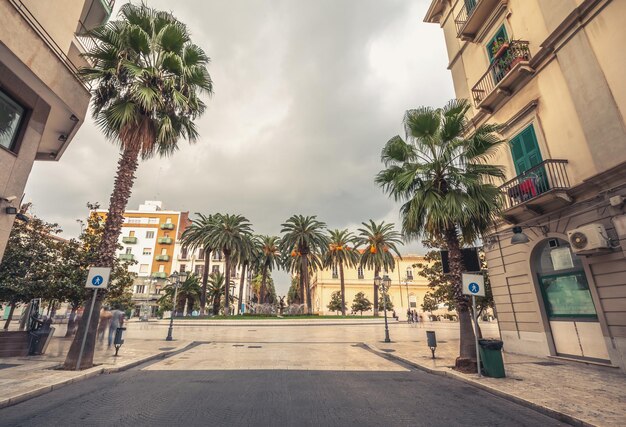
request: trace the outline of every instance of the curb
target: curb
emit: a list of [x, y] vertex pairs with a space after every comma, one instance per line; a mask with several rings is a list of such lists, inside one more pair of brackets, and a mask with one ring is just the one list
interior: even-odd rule
[[364, 347], [377, 354], [386, 358], [393, 359], [428, 373], [458, 380], [487, 392], [491, 394], [536, 411], [555, 419], [575, 426], [586, 427], [596, 427], [596, 425], [589, 423], [567, 414], [524, 399], [493, 388], [485, 384], [480, 383], [464, 376], [453, 372], [440, 370], [427, 367], [405, 358], [390, 353], [384, 352], [376, 347], [366, 343], [362, 343]]
[[103, 374], [107, 374], [119, 372], [127, 370], [147, 362], [157, 359], [162, 359], [172, 355], [186, 351], [200, 344], [194, 341], [180, 349], [174, 350], [168, 350], [142, 358], [123, 366], [106, 368], [107, 367], [93, 367], [85, 370], [78, 376], [60, 381], [54, 384], [49, 385], [14, 396], [8, 398], [0, 401], [0, 409], [15, 405], [58, 389], [70, 384], [78, 382]]

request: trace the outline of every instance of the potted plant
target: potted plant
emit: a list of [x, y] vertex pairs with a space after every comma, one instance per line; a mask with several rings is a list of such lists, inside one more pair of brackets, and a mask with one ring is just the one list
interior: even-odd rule
[[504, 38], [500, 37], [495, 40], [492, 45], [491, 49], [492, 55], [494, 60], [498, 58], [503, 55], [504, 52], [509, 48], [509, 44], [508, 41], [504, 40]]

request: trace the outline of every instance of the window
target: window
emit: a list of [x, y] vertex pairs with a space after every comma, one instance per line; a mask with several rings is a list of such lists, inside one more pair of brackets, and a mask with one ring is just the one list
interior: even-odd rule
[[167, 249], [163, 248], [162, 250], [161, 248], [161, 255], [167, 255]]
[[408, 267], [406, 271], [406, 279], [409, 280], [413, 280], [413, 272], [412, 268]]
[[200, 276], [203, 274], [204, 266], [200, 265], [196, 265], [198, 266], [195, 266], [195, 275]]
[[171, 223], [171, 218], [169, 217], [167, 218], [166, 219], [166, 223], [169, 224]]
[[0, 146], [12, 151], [15, 149], [16, 144], [22, 121], [25, 116], [26, 110], [17, 103], [6, 94], [0, 90]]
[[212, 260], [215, 261], [221, 261], [222, 259], [222, 255], [220, 251], [217, 251], [213, 252]]
[[128, 223], [131, 224], [140, 224], [141, 222], [141, 218], [128, 218]]
[[146, 233], [146, 237], [147, 239], [151, 239], [154, 238], [154, 231], [147, 231]]
[[184, 246], [181, 250], [181, 258], [183, 259], [187, 259], [187, 254], [188, 256], [187, 250], [186, 246], [185, 248]]
[[128, 247], [126, 248], [125, 249], [125, 254], [132, 254], [132, 248]]
[[157, 218], [149, 218], [148, 221], [149, 224], [157, 224], [159, 223], [159, 219]]
[[186, 272], [186, 264], [180, 264], [179, 268], [179, 272], [182, 273]]
[[135, 237], [135, 231], [129, 231], [129, 237]]
[[218, 265], [213, 265], [212, 268], [212, 273], [219, 273], [220, 271], [220, 266]]
[[136, 285], [136, 292], [137, 294], [141, 294], [145, 293], [145, 285]]
[[493, 62], [495, 56], [498, 51], [499, 47], [504, 43], [509, 41], [505, 27], [502, 25], [488, 43], [486, 47], [488, 55], [490, 62]]
[[144, 248], [142, 254], [145, 255], [151, 255], [152, 253], [152, 248]]
[[159, 272], [161, 272], [161, 273], [165, 272], [165, 267], [164, 265], [160, 265], [159, 268]]
[[364, 279], [364, 275], [363, 268], [362, 266], [359, 266], [357, 271], [358, 273], [358, 279]]
[[204, 248], [201, 248], [198, 253], [198, 258], [204, 260], [205, 255], [205, 251]]
[[410, 308], [416, 308], [417, 306], [417, 299], [415, 295], [414, 294], [410, 294], [409, 297], [409, 304]]
[[139, 272], [142, 273], [149, 273], [149, 264], [140, 264]]
[[332, 266], [332, 278], [334, 279], [338, 278], [338, 269], [336, 264]]

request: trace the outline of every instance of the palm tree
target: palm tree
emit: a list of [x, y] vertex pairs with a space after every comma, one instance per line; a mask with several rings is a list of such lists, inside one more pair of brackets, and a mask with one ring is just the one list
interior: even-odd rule
[[182, 247], [193, 251], [199, 248], [203, 248], [204, 254], [204, 266], [202, 276], [202, 289], [200, 297], [200, 315], [205, 315], [207, 285], [210, 266], [210, 258], [212, 251], [208, 244], [211, 228], [214, 223], [212, 215], [206, 216], [196, 212], [197, 218], [192, 220], [191, 224], [183, 233], [181, 237]]
[[406, 111], [404, 120], [406, 142], [398, 135], [388, 141], [382, 152], [382, 161], [386, 168], [378, 173], [376, 181], [389, 195], [402, 202], [401, 213], [403, 234], [407, 240], [424, 236], [430, 240], [443, 240], [449, 252], [450, 273], [449, 278], [454, 287], [460, 322], [460, 357], [457, 361], [457, 367], [476, 357], [473, 332], [470, 319], [468, 298], [462, 294], [462, 274], [464, 267], [461, 252], [461, 242], [473, 243], [491, 223], [499, 211], [501, 193], [494, 182], [505, 179], [502, 167], [486, 163], [504, 141], [498, 136], [499, 125], [490, 124], [482, 125], [472, 132], [473, 124], [465, 118], [471, 107], [466, 100], [452, 100], [445, 107], [436, 109], [427, 107]]
[[300, 294], [303, 299], [306, 291], [306, 304], [308, 314], [312, 311], [311, 299], [309, 285], [309, 262], [311, 256], [315, 257], [328, 247], [328, 239], [324, 232], [326, 224], [317, 220], [317, 216], [310, 216], [294, 215], [287, 220], [282, 226], [281, 233], [283, 233], [280, 243], [282, 253], [291, 253], [292, 257], [299, 257], [300, 261]]
[[338, 268], [341, 287], [341, 311], [343, 316], [346, 316], [345, 293], [344, 266], [351, 267], [357, 263], [358, 257], [358, 252], [349, 245], [355, 242], [355, 235], [346, 229], [340, 230], [336, 229], [330, 231], [329, 247], [324, 255], [323, 264], [326, 268]]
[[[170, 13], [154, 10], [143, 3], [138, 5], [127, 3], [120, 8], [119, 18], [88, 33], [97, 43], [84, 55], [95, 63], [94, 67], [83, 68], [80, 73], [84, 79], [92, 82], [92, 102], [94, 119], [106, 137], [120, 146], [121, 153], [99, 253], [98, 266], [109, 267], [113, 265], [126, 207], [131, 193], [139, 158], [147, 159], [155, 155], [168, 156], [177, 150], [180, 138], [195, 142], [199, 136], [194, 121], [206, 110], [199, 94], [212, 92], [212, 82], [206, 67], [210, 60], [201, 48], [192, 43], [187, 27]], [[85, 328], [89, 331], [81, 368], [93, 366], [93, 354], [100, 309], [105, 292], [98, 295], [91, 324], [86, 325], [88, 316], [84, 315], [65, 362], [65, 369], [75, 369]]]
[[[393, 271], [395, 267], [394, 253], [399, 257], [401, 257], [396, 245], [402, 244], [401, 236], [399, 232], [395, 231], [393, 223], [386, 223], [383, 221], [378, 224], [371, 219], [369, 223], [362, 222], [363, 228], [358, 229], [359, 234], [358, 241], [359, 246], [365, 246], [360, 257], [360, 265], [369, 269], [374, 269], [374, 276], [378, 277], [381, 271]], [[378, 286], [374, 282], [374, 316], [378, 316]]]
[[[223, 214], [216, 214], [214, 217], [215, 223], [210, 234], [209, 243], [212, 248], [219, 249], [224, 254], [225, 262], [225, 293], [229, 296], [229, 290], [231, 271], [232, 256], [242, 252], [245, 248], [246, 242], [252, 235], [252, 230], [251, 225], [247, 218], [241, 215]], [[225, 315], [229, 316], [229, 298], [225, 298]]]
[[262, 280], [261, 285], [259, 303], [266, 303], [267, 281], [268, 272], [272, 272], [274, 268], [278, 268], [282, 265], [281, 256], [281, 252], [279, 248], [280, 240], [277, 236], [270, 236], [264, 235], [259, 237], [259, 241], [260, 245], [259, 249], [259, 263], [261, 267]]
[[190, 313], [193, 309], [196, 300], [200, 298], [201, 290], [197, 276], [193, 275], [189, 275], [183, 283], [179, 284], [178, 290], [175, 289], [175, 284], [171, 283], [165, 286], [164, 291], [164, 295], [157, 301], [161, 304], [167, 300], [173, 300], [175, 293], [176, 295], [177, 301], [172, 303], [176, 313], [184, 312], [185, 305], [187, 305], [187, 313]]
[[243, 315], [243, 305], [246, 303], [243, 297], [244, 293], [244, 286], [246, 279], [247, 270], [250, 266], [251, 263], [256, 256], [256, 239], [252, 236], [246, 236], [243, 241], [242, 249], [235, 254], [235, 256], [237, 265], [241, 266], [241, 271], [239, 291], [239, 296], [238, 313]]
[[207, 294], [212, 304], [212, 310], [214, 315], [218, 315], [220, 307], [222, 296], [224, 295], [225, 287], [225, 278], [222, 273], [216, 272], [218, 273], [212, 273], [210, 277], [207, 290]]

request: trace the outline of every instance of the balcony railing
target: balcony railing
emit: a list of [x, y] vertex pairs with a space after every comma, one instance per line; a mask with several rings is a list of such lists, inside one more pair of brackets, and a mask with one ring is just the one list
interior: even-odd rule
[[460, 34], [468, 19], [468, 18], [476, 8], [476, 4], [478, 0], [467, 0], [455, 18], [455, 22], [457, 29], [457, 34], [461, 35]]
[[166, 262], [170, 260], [170, 256], [168, 255], [157, 255], [155, 259], [158, 261]]
[[137, 237], [129, 236], [127, 236], [122, 238], [122, 242], [128, 244], [133, 244], [137, 243]]
[[507, 210], [537, 198], [542, 195], [552, 190], [565, 190], [570, 188], [569, 178], [566, 170], [567, 160], [550, 159], [546, 160], [509, 181], [504, 184], [500, 187], [504, 196], [504, 201], [503, 210]]
[[130, 261], [134, 260], [134, 255], [132, 254], [121, 254], [117, 257], [121, 260], [126, 261]]
[[56, 42], [21, 0], [8, 0], [30, 25], [48, 47], [59, 59], [70, 72], [82, 85], [85, 89], [90, 90], [91, 86], [79, 74], [79, 68], [70, 59], [65, 52]]
[[160, 228], [163, 230], [173, 230], [174, 228], [174, 224], [172, 223], [164, 223], [160, 225]]
[[[79, 30], [75, 35], [82, 48], [85, 53], [93, 51], [97, 46], [97, 42], [89, 33], [83, 22], [79, 21]], [[96, 66], [96, 61], [90, 58], [85, 58], [92, 66]]]
[[521, 62], [530, 60], [531, 56], [529, 49], [529, 42], [517, 40], [504, 43], [494, 57], [491, 64], [486, 72], [472, 89], [472, 95], [477, 108], [494, 90], [516, 66]]
[[168, 237], [162, 237], [157, 239], [159, 244], [161, 244], [168, 245], [172, 243], [172, 238]]
[[167, 273], [163, 272], [154, 272], [150, 275], [154, 278], [161, 279], [166, 279], [167, 277]]

